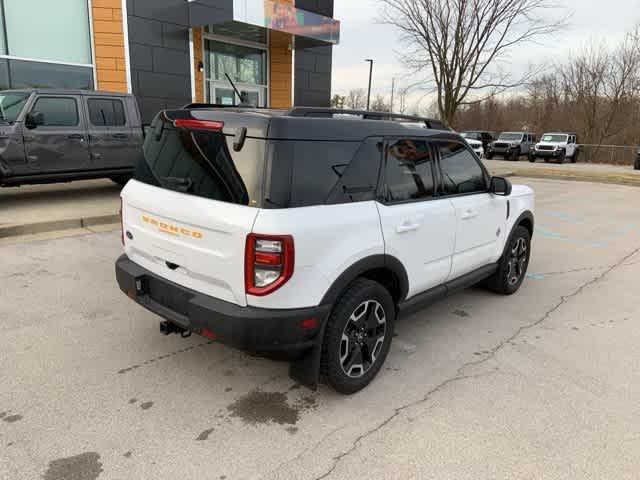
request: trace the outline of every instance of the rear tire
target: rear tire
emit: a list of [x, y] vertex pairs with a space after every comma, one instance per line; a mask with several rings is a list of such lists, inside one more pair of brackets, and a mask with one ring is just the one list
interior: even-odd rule
[[387, 289], [375, 281], [359, 278], [348, 287], [336, 303], [328, 320], [322, 347], [321, 373], [331, 388], [342, 394], [352, 394], [366, 387], [375, 377], [384, 363], [389, 351], [392, 339], [396, 311], [394, 302]]
[[640, 170], [640, 156], [635, 160], [634, 169], [636, 170]]
[[520, 287], [525, 278], [530, 258], [531, 242], [531, 237], [529, 232], [524, 226], [518, 226], [514, 231], [499, 262], [497, 271], [485, 281], [485, 286], [496, 293], [504, 295], [510, 295], [516, 292]]

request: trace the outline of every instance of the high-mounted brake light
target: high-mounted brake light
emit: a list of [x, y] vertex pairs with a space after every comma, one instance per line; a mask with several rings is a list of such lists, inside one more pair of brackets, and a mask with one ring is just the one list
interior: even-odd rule
[[222, 131], [224, 126], [224, 122], [220, 121], [200, 120], [196, 119], [177, 119], [173, 121], [174, 128], [182, 128], [190, 130]]
[[294, 260], [295, 254], [293, 237], [289, 235], [263, 235], [250, 233], [247, 237], [245, 253], [245, 289], [247, 294], [258, 296], [268, 295], [282, 286], [291, 278], [294, 268]]

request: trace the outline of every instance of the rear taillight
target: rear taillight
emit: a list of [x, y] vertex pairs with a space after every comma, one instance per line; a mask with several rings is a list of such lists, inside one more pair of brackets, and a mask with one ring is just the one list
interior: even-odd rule
[[291, 278], [294, 268], [294, 244], [293, 237], [289, 235], [261, 235], [252, 233], [247, 236], [245, 255], [245, 288], [247, 294], [258, 296], [268, 295], [282, 286]]
[[120, 202], [121, 204], [119, 213], [121, 226], [121, 242], [124, 248], [125, 245], [124, 234], [123, 212], [123, 202], [122, 198], [120, 198]]
[[182, 128], [192, 130], [221, 131], [224, 126], [224, 122], [220, 121], [200, 120], [196, 119], [176, 119], [173, 123], [175, 128]]

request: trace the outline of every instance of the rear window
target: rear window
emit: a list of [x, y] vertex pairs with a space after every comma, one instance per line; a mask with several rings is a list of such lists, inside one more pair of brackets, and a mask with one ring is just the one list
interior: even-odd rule
[[90, 98], [88, 102], [89, 115], [91, 124], [95, 126], [124, 126], [126, 123], [123, 102], [117, 99], [104, 99]]
[[264, 140], [247, 138], [240, 153], [230, 148], [234, 138], [225, 136], [222, 132], [206, 131], [192, 131], [174, 128], [172, 122], [160, 114], [153, 122], [144, 143], [142, 156], [137, 162], [134, 178], [148, 184], [188, 194], [231, 203], [258, 207], [262, 207], [264, 168]]

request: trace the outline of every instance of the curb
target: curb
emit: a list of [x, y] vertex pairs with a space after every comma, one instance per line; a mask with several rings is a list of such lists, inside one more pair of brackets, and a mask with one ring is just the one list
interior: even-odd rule
[[503, 173], [501, 172], [491, 171], [496, 175], [506, 177], [519, 177], [571, 181], [587, 182], [609, 184], [614, 184], [626, 186], [635, 186], [640, 187], [640, 175], [630, 174], [613, 174], [609, 175], [582, 173], [584, 172], [574, 172], [550, 171], [527, 169], [521, 169]]
[[0, 238], [6, 238], [16, 236], [28, 235], [58, 231], [86, 228], [102, 225], [120, 223], [120, 218], [119, 214], [109, 215], [89, 217], [77, 219], [73, 219], [57, 220], [20, 225], [12, 225], [4, 227], [0, 226]]

